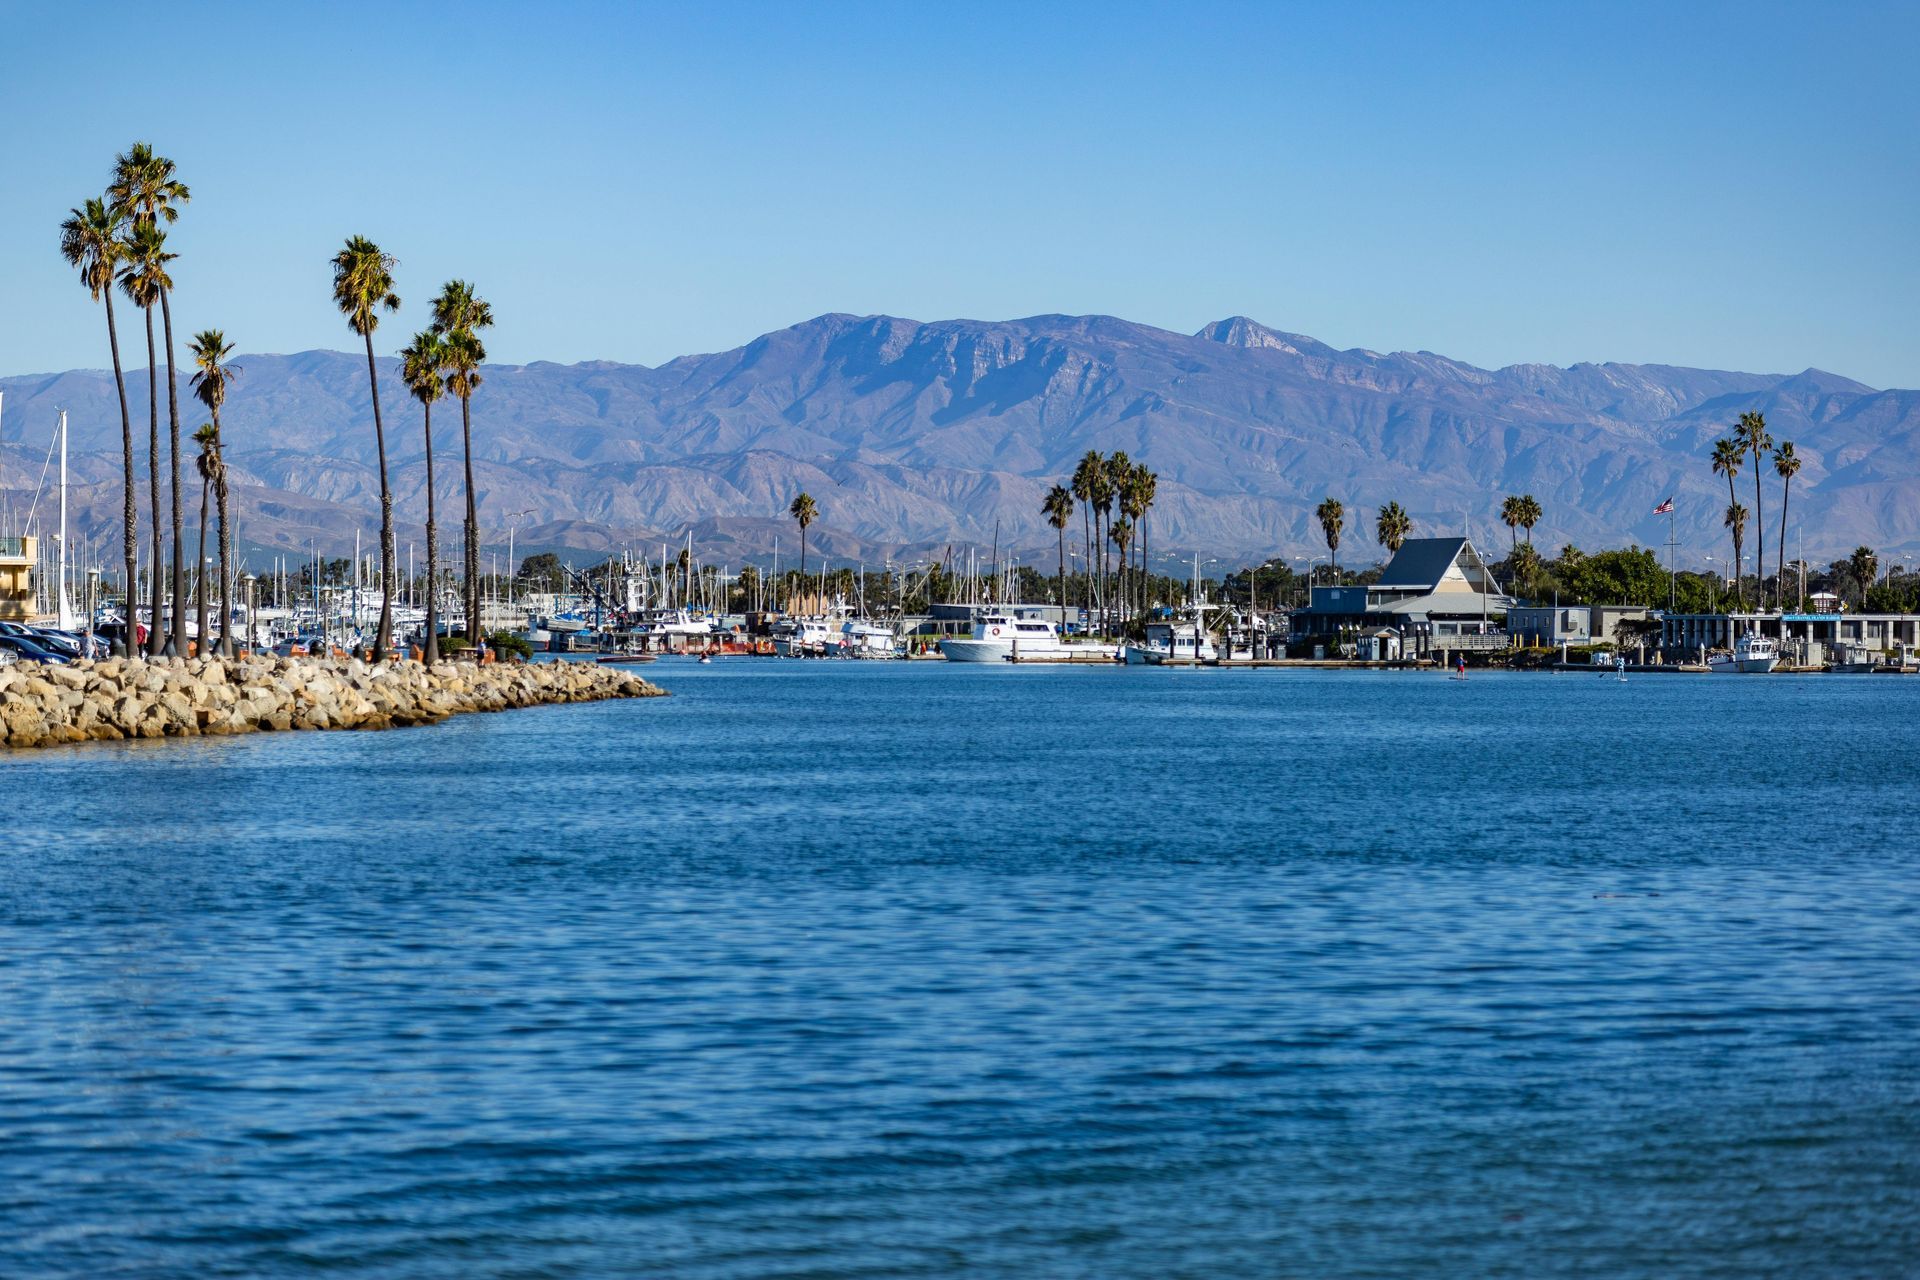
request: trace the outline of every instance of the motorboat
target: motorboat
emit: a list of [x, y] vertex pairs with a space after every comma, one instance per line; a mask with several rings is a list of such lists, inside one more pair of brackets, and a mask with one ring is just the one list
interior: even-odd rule
[[1203, 612], [1197, 612], [1193, 619], [1150, 622], [1146, 624], [1144, 640], [1127, 644], [1123, 651], [1123, 659], [1127, 665], [1157, 665], [1213, 662], [1219, 656], [1212, 635], [1205, 627]]
[[1043, 620], [1016, 616], [1002, 612], [988, 612], [975, 619], [969, 638], [949, 637], [939, 641], [938, 648], [947, 661], [976, 663], [1069, 657], [1072, 651], [1061, 641], [1055, 624]]
[[1762, 674], [1771, 672], [1778, 662], [1778, 644], [1771, 638], [1752, 631], [1738, 637], [1731, 653], [1719, 652], [1708, 655], [1708, 667], [1711, 672], [1726, 674]]

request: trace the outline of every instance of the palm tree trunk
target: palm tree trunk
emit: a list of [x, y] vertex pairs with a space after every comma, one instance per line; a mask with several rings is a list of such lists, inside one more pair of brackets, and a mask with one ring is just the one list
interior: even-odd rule
[[1064, 583], [1064, 521], [1056, 527], [1058, 538], [1058, 553], [1059, 557], [1058, 568], [1059, 580], [1058, 597], [1062, 612], [1063, 628], [1065, 619], [1065, 610], [1067, 606]]
[[384, 446], [384, 431], [377, 386], [377, 373], [369, 329], [364, 335], [373, 411], [376, 429], [376, 444], [381, 502], [381, 555], [382, 575], [380, 616], [372, 653], [373, 662], [382, 661], [391, 646], [392, 603], [395, 553], [391, 495]]
[[164, 538], [160, 499], [162, 491], [158, 425], [157, 362], [151, 308], [144, 308], [149, 361], [150, 447], [149, 451], [150, 505], [153, 532], [151, 540], [153, 555], [150, 577], [151, 624], [148, 645], [148, 656], [161, 657], [167, 643], [162, 623], [163, 609], [162, 553]]
[[427, 496], [426, 540], [427, 576], [426, 633], [423, 646], [423, 658], [427, 669], [432, 670], [438, 659], [437, 631], [438, 621], [437, 601], [438, 551], [434, 470], [431, 427], [431, 403], [424, 403], [425, 453]]
[[[220, 580], [221, 632], [220, 652], [223, 657], [231, 658], [236, 655], [232, 637], [233, 602], [232, 597], [232, 529], [229, 511], [229, 483], [223, 452], [217, 452], [214, 484], [218, 521]], [[214, 423], [217, 441], [219, 426], [216, 412]], [[250, 630], [246, 641], [250, 646], [254, 642]]]
[[[171, 510], [174, 553], [172, 576], [172, 589], [176, 619], [175, 632], [182, 632], [186, 581], [186, 569], [183, 553], [182, 500], [180, 480], [180, 425], [173, 337], [171, 327], [169, 291], [164, 289], [160, 293], [166, 351], [169, 401]], [[198, 642], [199, 651], [203, 656], [208, 649], [203, 629]], [[186, 646], [176, 634], [175, 651], [184, 654]]]
[[1764, 521], [1762, 505], [1762, 490], [1760, 470], [1760, 454], [1757, 447], [1754, 452], [1755, 468], [1754, 478], [1756, 501], [1754, 511], [1756, 535], [1756, 571], [1758, 604], [1764, 610], [1766, 603], [1766, 588], [1764, 580]]
[[1143, 570], [1140, 594], [1140, 611], [1144, 614], [1150, 607], [1149, 593], [1151, 586], [1151, 573], [1147, 563], [1148, 551], [1146, 516], [1144, 510], [1141, 517], [1140, 532]]
[[477, 507], [472, 460], [470, 421], [470, 394], [461, 394], [466, 502], [464, 524], [465, 549], [464, 562], [466, 613], [466, 626], [469, 643], [477, 654], [479, 645], [480, 613]]
[[1778, 564], [1776, 579], [1776, 589], [1784, 610], [1785, 589], [1784, 568], [1784, 556], [1787, 527], [1787, 512], [1790, 488], [1790, 477], [1784, 477], [1783, 482], [1783, 497], [1780, 536], [1777, 550]]
[[136, 655], [135, 624], [137, 592], [137, 501], [134, 449], [131, 433], [130, 416], [110, 288], [104, 291], [105, 304], [123, 433], [123, 548], [125, 560], [125, 632], [120, 652], [129, 657]]
[[205, 551], [208, 505], [208, 478], [203, 476], [199, 512], [198, 548], [197, 565], [199, 569], [199, 588], [197, 592], [197, 656], [206, 657], [210, 653], [209, 638], [210, 634], [205, 566], [206, 562]]

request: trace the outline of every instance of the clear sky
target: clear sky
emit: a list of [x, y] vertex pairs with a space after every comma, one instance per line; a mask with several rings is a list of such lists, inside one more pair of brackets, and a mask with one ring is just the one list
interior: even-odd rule
[[144, 138], [175, 159], [195, 198], [175, 233], [178, 326], [220, 325], [244, 352], [350, 345], [328, 299], [327, 259], [348, 233], [368, 234], [400, 259], [405, 310], [376, 336], [384, 353], [425, 322], [424, 302], [449, 275], [471, 278], [496, 305], [495, 358], [645, 361], [726, 348], [825, 311], [997, 319], [1048, 312], [1109, 313], [1186, 332], [1233, 313], [1344, 346], [1433, 350], [1484, 365], [1617, 359], [1791, 372], [1813, 364], [1878, 385], [1920, 386], [1920, 75], [1920, 5], [1596, 4], [1221, 5], [467, 4], [115, 5], [0, 5], [0, 374], [105, 366], [104, 324], [55, 250], [60, 217], [102, 186], [115, 153]]

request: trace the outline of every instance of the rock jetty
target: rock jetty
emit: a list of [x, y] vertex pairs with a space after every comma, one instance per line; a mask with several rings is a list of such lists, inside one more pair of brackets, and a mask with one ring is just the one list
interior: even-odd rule
[[665, 692], [632, 673], [590, 663], [481, 663], [441, 661], [431, 673], [420, 663], [260, 656], [236, 659], [107, 660], [61, 667], [22, 663], [0, 667], [0, 747], [31, 747], [104, 740], [233, 734], [272, 730], [376, 729], [433, 723], [456, 714], [608, 699], [662, 696]]

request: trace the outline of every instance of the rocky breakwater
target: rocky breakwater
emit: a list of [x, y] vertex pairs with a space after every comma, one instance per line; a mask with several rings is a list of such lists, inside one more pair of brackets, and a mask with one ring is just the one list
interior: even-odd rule
[[22, 663], [0, 668], [0, 747], [30, 747], [103, 740], [232, 734], [271, 730], [375, 729], [432, 723], [456, 714], [608, 699], [663, 696], [663, 691], [632, 673], [588, 663], [488, 664], [441, 662], [431, 672], [412, 660], [370, 664], [359, 660], [260, 657], [238, 659], [110, 660], [61, 667]]

